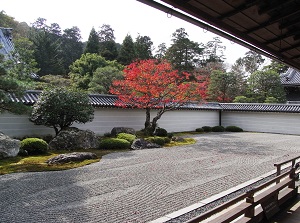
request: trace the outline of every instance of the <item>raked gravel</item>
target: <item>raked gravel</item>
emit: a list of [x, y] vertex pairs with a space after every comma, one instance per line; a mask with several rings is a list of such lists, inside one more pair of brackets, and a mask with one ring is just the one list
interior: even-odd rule
[[197, 140], [197, 144], [185, 146], [115, 153], [104, 156], [101, 161], [84, 167], [65, 171], [9, 174], [0, 176], [0, 223], [37, 223], [41, 222], [50, 223], [72, 222], [77, 223], [102, 222], [106, 223], [147, 222], [196, 203], [204, 199], [274, 170], [274, 163], [284, 161], [300, 155], [300, 136], [262, 133], [212, 133], [193, 136]]

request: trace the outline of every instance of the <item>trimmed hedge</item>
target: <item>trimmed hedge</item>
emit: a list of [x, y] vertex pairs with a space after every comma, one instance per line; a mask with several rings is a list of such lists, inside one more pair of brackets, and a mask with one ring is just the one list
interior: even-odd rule
[[201, 133], [205, 132], [204, 131], [204, 129], [202, 128], [198, 128], [194, 131]]
[[204, 126], [201, 128], [205, 131], [203, 132], [211, 132], [212, 131], [212, 127], [208, 126]]
[[136, 138], [136, 136], [132, 134], [124, 133], [119, 133], [117, 136], [118, 139], [124, 139], [131, 143], [131, 145]]
[[227, 126], [225, 129], [225, 131], [232, 132], [243, 132], [243, 129], [239, 127], [235, 126]]
[[124, 139], [112, 138], [108, 138], [100, 141], [99, 149], [129, 149], [131, 145], [131, 143]]
[[144, 139], [153, 143], [155, 143], [162, 146], [166, 143], [166, 140], [171, 140], [167, 137], [163, 137], [155, 136], [153, 137], [149, 137]]
[[224, 132], [225, 130], [226, 129], [222, 126], [216, 126], [212, 127], [211, 131], [212, 129], [212, 132]]
[[156, 128], [154, 135], [162, 137], [167, 137], [168, 135], [168, 133], [166, 129], [162, 128], [158, 128], [160, 127]]
[[48, 149], [48, 145], [46, 141], [42, 139], [36, 138], [27, 138], [23, 140], [22, 139], [20, 149], [21, 153], [19, 154], [25, 155], [26, 153], [29, 155], [34, 155], [43, 154], [47, 153]]

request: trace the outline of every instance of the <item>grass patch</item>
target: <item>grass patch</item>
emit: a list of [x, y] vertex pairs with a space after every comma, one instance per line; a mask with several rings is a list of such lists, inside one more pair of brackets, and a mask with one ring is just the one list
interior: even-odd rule
[[184, 136], [191, 135], [195, 135], [204, 134], [201, 132], [192, 131], [189, 131], [185, 132], [176, 132], [175, 131], [174, 136]]
[[87, 165], [96, 162], [100, 161], [101, 157], [107, 154], [115, 152], [127, 151], [129, 150], [107, 150], [90, 149], [86, 150], [78, 150], [75, 152], [92, 152], [97, 155], [98, 159], [89, 160], [85, 160], [80, 162], [71, 162], [63, 164], [49, 165], [45, 163], [48, 159], [60, 154], [74, 152], [76, 151], [62, 151], [64, 150], [56, 151], [51, 151], [44, 155], [37, 155], [25, 157], [18, 156], [16, 157], [0, 160], [0, 175], [11, 173], [22, 172], [32, 172], [51, 171], [55, 171], [71, 169]]
[[165, 147], [170, 147], [177, 146], [186, 145], [195, 144], [196, 142], [196, 140], [192, 138], [185, 138], [183, 142], [178, 142], [172, 141], [169, 143], [165, 144]]

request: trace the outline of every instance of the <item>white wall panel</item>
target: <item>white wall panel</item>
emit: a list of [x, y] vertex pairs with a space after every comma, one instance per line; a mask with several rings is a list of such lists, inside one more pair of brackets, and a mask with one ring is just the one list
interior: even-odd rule
[[234, 125], [242, 128], [246, 131], [265, 132], [276, 133], [293, 134], [300, 135], [300, 114], [294, 113], [274, 113], [252, 112], [228, 112], [224, 111], [222, 114], [222, 125], [225, 126]]
[[[102, 135], [105, 133], [110, 132], [113, 127], [130, 127], [140, 131], [144, 126], [145, 118], [145, 110], [139, 109], [120, 109], [100, 108], [95, 110], [93, 123], [91, 122], [84, 124], [74, 124], [73, 126], [83, 129], [89, 129], [93, 131], [97, 134]], [[170, 132], [185, 131], [191, 131], [196, 129], [205, 125], [214, 126], [219, 124], [219, 115], [218, 111], [208, 111], [186, 110], [180, 110], [178, 111], [170, 111], [165, 113], [158, 122], [159, 126], [166, 129]], [[15, 137], [40, 135], [55, 134], [53, 129], [43, 126], [38, 126], [29, 121], [28, 116], [22, 115], [23, 116], [8, 114], [10, 113], [0, 114], [0, 131], [10, 136]], [[151, 117], [155, 116], [156, 112], [155, 110], [151, 112]]]

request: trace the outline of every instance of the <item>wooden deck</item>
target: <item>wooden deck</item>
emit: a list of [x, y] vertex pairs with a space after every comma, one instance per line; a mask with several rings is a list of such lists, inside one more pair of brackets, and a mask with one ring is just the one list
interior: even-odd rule
[[290, 205], [283, 211], [277, 214], [270, 222], [271, 223], [300, 223], [300, 194], [298, 194], [298, 196], [294, 202]]

